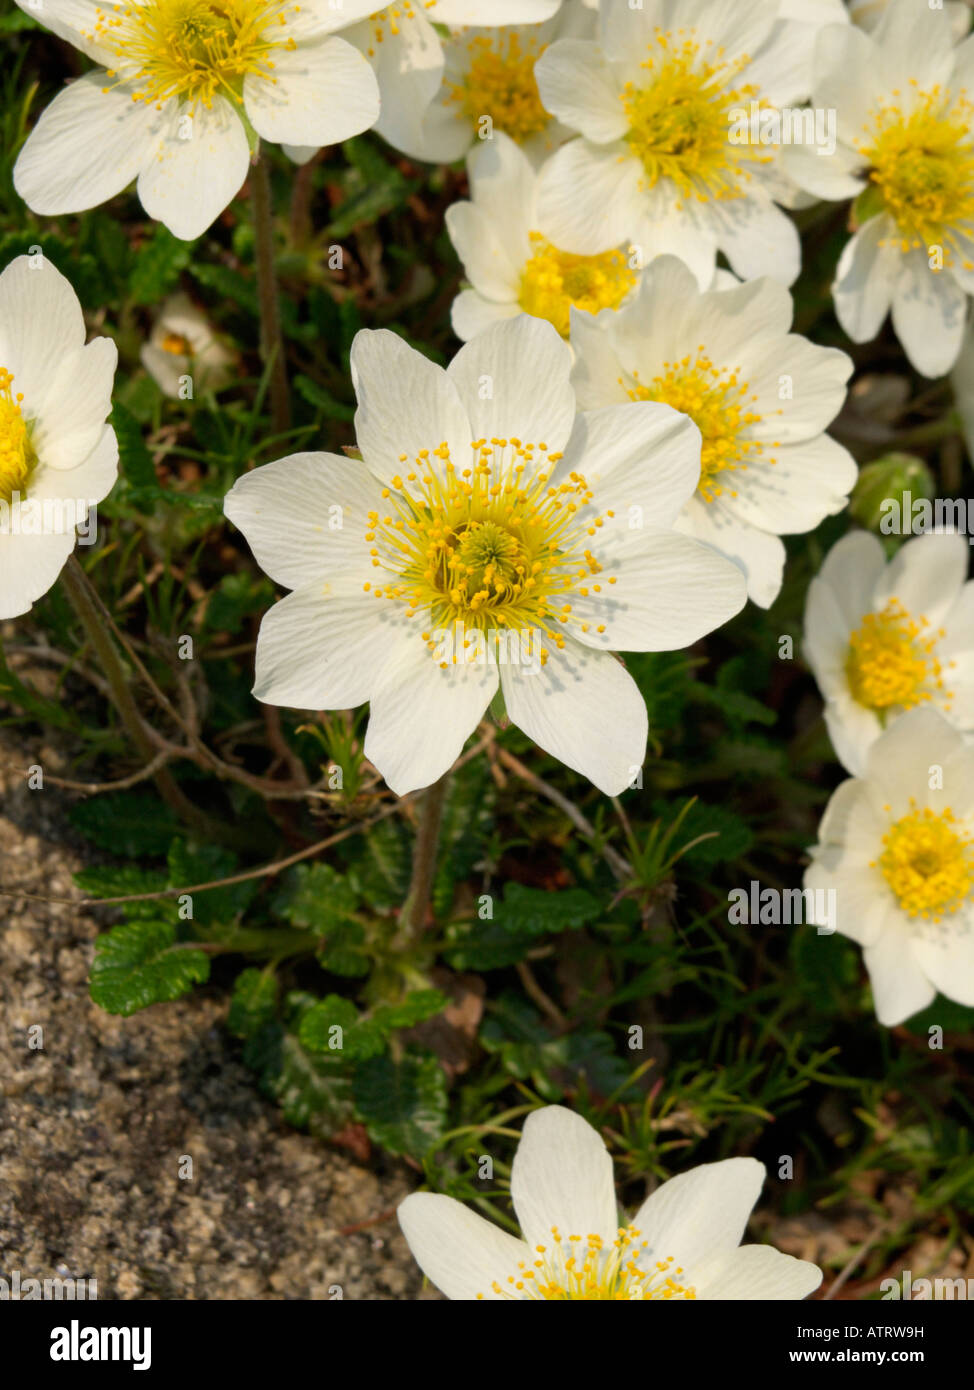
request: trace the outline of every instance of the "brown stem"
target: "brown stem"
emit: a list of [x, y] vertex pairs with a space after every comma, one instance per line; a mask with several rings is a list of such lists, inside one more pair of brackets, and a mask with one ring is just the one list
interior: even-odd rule
[[272, 423], [275, 434], [285, 433], [290, 427], [290, 401], [279, 305], [279, 297], [274, 258], [274, 230], [269, 172], [266, 160], [261, 156], [251, 170], [251, 180], [260, 320], [260, 347], [262, 360], [270, 372], [270, 396]]
[[414, 944], [425, 928], [429, 914], [440, 828], [449, 780], [448, 772], [423, 792], [420, 802], [419, 823], [413, 853], [412, 877], [408, 894], [400, 914], [400, 920], [394, 947], [404, 951]]

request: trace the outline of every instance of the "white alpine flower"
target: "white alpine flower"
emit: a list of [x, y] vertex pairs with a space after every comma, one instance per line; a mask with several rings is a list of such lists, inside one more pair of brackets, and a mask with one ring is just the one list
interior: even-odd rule
[[541, 747], [612, 795], [629, 785], [644, 756], [648, 722], [642, 696], [613, 651], [684, 648], [740, 610], [746, 596], [740, 574], [724, 557], [670, 529], [699, 476], [699, 434], [690, 421], [655, 403], [631, 403], [577, 416], [570, 376], [570, 350], [549, 323], [523, 315], [487, 329], [441, 370], [388, 331], [361, 331], [352, 345], [352, 372], [358, 398], [356, 433], [362, 462], [327, 454], [300, 453], [256, 469], [236, 482], [224, 506], [271, 578], [294, 591], [264, 616], [257, 645], [255, 694], [261, 701], [306, 709], [345, 708], [371, 701], [365, 754], [399, 795], [428, 785], [448, 770], [500, 688], [508, 717]]
[[[800, 243], [794, 223], [774, 203], [789, 200], [795, 191], [780, 175], [780, 148], [750, 139], [747, 122], [756, 109], [769, 111], [794, 98], [800, 86], [805, 27], [778, 18], [778, 6], [762, 0], [648, 0], [639, 9], [611, 0], [600, 9], [598, 41], [562, 40], [550, 46], [537, 63], [536, 74], [543, 106], [579, 135], [556, 151], [542, 169], [539, 199], [541, 230], [554, 244], [577, 253], [594, 254], [624, 243], [636, 244], [646, 265], [656, 254], [677, 254], [691, 267], [703, 289], [711, 283], [718, 249], [725, 253], [733, 270], [743, 279], [767, 274], [789, 285], [800, 271]], [[734, 133], [743, 121], [746, 129], [739, 140]]]
[[[891, 5], [897, 3], [897, 0], [849, 0], [848, 14], [853, 23], [867, 31], [873, 31]], [[952, 30], [957, 38], [964, 38], [971, 27], [971, 7], [965, 0], [947, 0], [941, 6], [950, 18]], [[789, 0], [793, 4], [801, 4], [804, 0]]]
[[970, 547], [962, 536], [952, 533], [931, 533], [908, 539], [888, 565], [880, 539], [868, 532], [854, 531], [834, 545], [808, 591], [805, 615], [804, 652], [825, 700], [825, 720], [836, 755], [849, 772], [862, 776], [872, 747], [885, 729], [918, 704], [933, 704], [961, 730], [974, 730], [974, 583], [967, 580]]
[[819, 924], [833, 927], [862, 946], [879, 1022], [890, 1027], [930, 1005], [938, 990], [948, 999], [974, 1007], [974, 748], [935, 708], [912, 708], [871, 745], [862, 777], [844, 781], [833, 794], [822, 821], [804, 884], [818, 901], [828, 901], [820, 895], [834, 889], [834, 918], [827, 912]]
[[0, 273], [0, 619], [19, 616], [51, 588], [74, 547], [77, 525], [85, 525], [91, 508], [109, 493], [117, 477], [118, 448], [114, 431], [106, 424], [118, 352], [113, 342], [101, 336], [87, 345], [81, 306], [69, 282], [43, 257], [19, 256]]
[[966, 328], [960, 351], [951, 371], [951, 381], [956, 409], [960, 417], [962, 429], [969, 459], [974, 461], [974, 321]]
[[231, 380], [235, 354], [218, 339], [208, 318], [185, 293], [178, 293], [167, 300], [153, 326], [149, 341], [140, 349], [140, 360], [165, 395], [172, 398], [181, 398], [186, 377], [191, 378], [193, 391], [204, 389], [217, 389]]
[[702, 459], [699, 485], [679, 519], [678, 528], [721, 550], [738, 564], [747, 576], [749, 598], [767, 608], [780, 591], [785, 554], [780, 535], [808, 531], [845, 506], [857, 475], [853, 456], [823, 432], [842, 406], [852, 363], [843, 352], [820, 347], [791, 332], [792, 304], [790, 292], [770, 278], [726, 289], [699, 290], [693, 275], [680, 259], [659, 257], [646, 268], [636, 296], [616, 313], [598, 318], [572, 313], [571, 343], [577, 355], [572, 380], [583, 411], [630, 399], [659, 400], [688, 415], [702, 432]]
[[[595, 22], [576, 0], [409, 0], [379, 11], [348, 34], [375, 67], [383, 104], [376, 129], [393, 147], [412, 158], [448, 163], [462, 157], [478, 133], [477, 124], [483, 115], [490, 115], [497, 129], [533, 124], [532, 134], [551, 119], [540, 107], [532, 68], [541, 46], [555, 33], [565, 31], [566, 17], [579, 9], [591, 26]], [[430, 21], [451, 27], [443, 38]]]
[[959, 354], [964, 331], [968, 296], [974, 289], [974, 102], [970, 93], [974, 66], [974, 39], [957, 44], [949, 15], [920, 0], [898, 0], [886, 9], [871, 35], [855, 26], [831, 26], [820, 33], [816, 47], [812, 106], [836, 110], [837, 141], [834, 155], [791, 146], [784, 164], [794, 181], [810, 193], [829, 200], [855, 199], [855, 232], [840, 257], [832, 290], [837, 318], [853, 342], [874, 339], [890, 310], [895, 332], [912, 365], [928, 378], [947, 374]]
[[767, 1174], [763, 1164], [751, 1158], [735, 1158], [696, 1167], [661, 1184], [643, 1204], [631, 1223], [620, 1224], [614, 1185], [612, 1160], [599, 1133], [586, 1120], [565, 1108], [551, 1104], [527, 1115], [511, 1169], [511, 1196], [523, 1238], [514, 1237], [448, 1196], [414, 1192], [398, 1206], [399, 1222], [415, 1259], [433, 1284], [452, 1300], [585, 1301], [751, 1301], [804, 1299], [821, 1284], [821, 1269], [766, 1245], [739, 1245]]
[[537, 175], [527, 155], [507, 136], [497, 131], [492, 139], [476, 146], [467, 157], [471, 200], [453, 204], [446, 212], [446, 227], [472, 287], [462, 290], [452, 305], [452, 323], [457, 336], [466, 341], [491, 324], [526, 312], [551, 321], [563, 337], [568, 337], [571, 307], [593, 314], [618, 308], [635, 290], [640, 276], [623, 247], [594, 256], [580, 256], [554, 248], [537, 230], [536, 193]]
[[256, 137], [274, 143], [317, 147], [345, 140], [371, 127], [379, 113], [376, 76], [359, 51], [335, 33], [365, 16], [374, 0], [343, 0], [338, 8], [325, 0], [146, 0], [126, 0], [102, 7], [98, 0], [45, 0], [42, 8], [17, 0], [21, 7], [100, 66], [67, 86], [45, 110], [21, 151], [14, 170], [14, 187], [35, 212], [50, 215], [87, 210], [115, 196], [135, 180], [144, 211], [182, 239], [193, 239], [205, 231], [239, 191], [246, 178]]

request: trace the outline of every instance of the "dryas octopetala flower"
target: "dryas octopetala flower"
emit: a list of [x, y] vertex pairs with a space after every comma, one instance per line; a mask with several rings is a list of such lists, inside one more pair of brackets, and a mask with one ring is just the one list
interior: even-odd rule
[[817, 902], [834, 889], [834, 916], [820, 925], [832, 926], [862, 946], [879, 1022], [891, 1027], [931, 1004], [938, 990], [948, 998], [967, 1006], [974, 1006], [974, 749], [936, 708], [912, 708], [870, 745], [862, 778], [849, 779], [837, 788], [826, 810], [804, 882]]
[[115, 344], [102, 336], [85, 345], [86, 332], [80, 304], [69, 282], [43, 256], [16, 257], [0, 275], [0, 619], [22, 615], [53, 585], [75, 545], [76, 527], [87, 523], [90, 509], [109, 493], [117, 477], [118, 448], [114, 431], [107, 425], [117, 353]]
[[398, 1206], [399, 1221], [413, 1255], [429, 1279], [451, 1300], [587, 1301], [748, 1300], [800, 1300], [814, 1291], [822, 1280], [821, 1269], [766, 1245], [739, 1246], [765, 1177], [764, 1165], [751, 1158], [735, 1158], [697, 1167], [662, 1184], [641, 1206], [632, 1222], [619, 1223], [611, 1158], [597, 1130], [565, 1107], [551, 1105], [528, 1114], [511, 1169], [511, 1196], [523, 1238], [514, 1237], [449, 1197], [430, 1193], [413, 1193]]
[[344, 708], [371, 701], [365, 753], [398, 794], [430, 784], [448, 769], [501, 686], [508, 717], [541, 747], [612, 795], [629, 785], [645, 751], [648, 716], [636, 685], [612, 651], [683, 648], [731, 617], [745, 601], [740, 572], [716, 552], [670, 529], [699, 475], [699, 434], [690, 421], [654, 403], [630, 403], [579, 416], [569, 381], [570, 350], [549, 323], [524, 315], [486, 330], [441, 370], [388, 331], [361, 331], [351, 349], [360, 462], [327, 454], [299, 454], [259, 468], [236, 482], [224, 506], [271, 578], [295, 591], [264, 616], [257, 646], [255, 695], [267, 703], [310, 709]]
[[804, 41], [804, 27], [778, 17], [778, 5], [761, 0], [740, 0], [732, 5], [713, 0], [648, 0], [640, 7], [611, 3], [600, 8], [598, 41], [562, 40], [551, 45], [537, 62], [536, 73], [543, 106], [579, 135], [554, 153], [541, 172], [539, 210], [542, 231], [556, 245], [581, 254], [596, 254], [626, 242], [639, 246], [644, 264], [664, 252], [682, 257], [704, 288], [711, 283], [719, 248], [742, 279], [766, 273], [789, 285], [799, 272], [800, 248], [795, 225], [774, 203], [790, 200], [793, 190], [781, 176], [778, 148], [751, 138], [751, 115], [772, 111], [793, 97], [802, 69], [791, 59]]
[[616, 313], [598, 318], [572, 313], [571, 342], [577, 356], [572, 378], [583, 411], [628, 399], [661, 401], [690, 416], [702, 435], [701, 481], [678, 522], [679, 529], [723, 551], [745, 571], [750, 599], [766, 608], [780, 591], [785, 554], [780, 535], [808, 531], [845, 506], [857, 472], [851, 455], [823, 432], [841, 407], [852, 362], [843, 352], [819, 347], [790, 332], [792, 305], [790, 292], [770, 278], [701, 293], [691, 272], [680, 260], [666, 256], [649, 263], [636, 295]]
[[153, 326], [149, 340], [140, 348], [140, 360], [165, 395], [172, 398], [191, 398], [197, 389], [218, 389], [231, 379], [235, 354], [220, 341], [207, 317], [185, 293], [178, 293], [167, 300]]
[[963, 731], [974, 730], [974, 582], [967, 582], [969, 545], [959, 534], [933, 533], [908, 539], [888, 565], [879, 538], [864, 532], [853, 532], [834, 545], [808, 591], [805, 615], [804, 652], [825, 700], [825, 719], [836, 755], [850, 773], [862, 775], [870, 749], [885, 728], [918, 704], [934, 705]]
[[15, 188], [35, 212], [52, 215], [89, 209], [116, 195], [135, 180], [143, 209], [180, 238], [192, 239], [206, 230], [242, 187], [257, 138], [287, 145], [316, 147], [344, 140], [372, 126], [379, 112], [375, 75], [359, 51], [335, 33], [367, 14], [372, 0], [343, 0], [339, 7], [324, 0], [122, 0], [114, 5], [93, 0], [46, 0], [39, 10], [20, 0], [20, 6], [99, 65], [60, 93], [42, 115], [19, 155], [14, 172]]
[[[516, 34], [544, 31], [566, 11], [578, 7], [580, 0], [402, 0], [378, 11], [349, 31], [348, 36], [375, 68], [381, 96], [381, 112], [374, 129], [395, 148], [412, 158], [448, 163], [461, 158], [475, 137], [465, 108], [488, 101], [483, 113], [491, 112], [491, 105], [517, 121], [530, 92], [532, 104], [538, 100], [532, 69], [535, 56], [533, 40], [525, 43]], [[455, 30], [443, 26], [464, 26], [465, 33], [484, 35], [480, 60], [467, 82], [457, 82], [458, 58], [446, 56], [455, 44]]]
[[833, 290], [836, 313], [844, 330], [857, 343], [874, 338], [890, 310], [895, 332], [914, 368], [930, 378], [947, 373], [957, 358], [963, 336], [968, 295], [974, 291], [974, 68], [974, 40], [957, 45], [949, 15], [921, 0], [899, 0], [887, 7], [871, 35], [854, 26], [831, 26], [820, 33], [816, 48], [813, 105], [837, 111], [837, 144], [831, 156], [793, 146], [784, 161], [794, 182], [818, 197], [835, 200], [854, 198], [854, 234], [839, 259]]
[[473, 149], [467, 158], [471, 200], [450, 205], [446, 213], [446, 227], [471, 285], [455, 298], [451, 313], [455, 333], [466, 342], [489, 325], [524, 312], [549, 320], [564, 338], [569, 335], [571, 307], [593, 314], [618, 308], [634, 291], [640, 277], [624, 247], [590, 257], [561, 251], [546, 240], [537, 229], [536, 198], [537, 177], [530, 160], [512, 139], [500, 132]]

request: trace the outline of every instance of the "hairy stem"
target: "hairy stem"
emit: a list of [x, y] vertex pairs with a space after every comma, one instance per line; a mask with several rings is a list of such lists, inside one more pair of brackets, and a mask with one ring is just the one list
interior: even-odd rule
[[420, 800], [418, 829], [414, 846], [411, 883], [408, 894], [402, 909], [394, 949], [404, 951], [417, 942], [426, 926], [430, 910], [430, 902], [435, 871], [440, 827], [449, 781], [449, 772], [423, 792]]
[[271, 373], [269, 383], [272, 423], [275, 434], [285, 433], [290, 427], [290, 399], [280, 317], [279, 296], [274, 260], [274, 233], [269, 169], [262, 156], [251, 169], [251, 179], [260, 319], [260, 347], [262, 360]]

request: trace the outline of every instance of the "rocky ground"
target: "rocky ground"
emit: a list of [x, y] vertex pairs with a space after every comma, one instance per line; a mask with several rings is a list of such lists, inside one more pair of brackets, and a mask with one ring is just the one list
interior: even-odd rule
[[[274, 1108], [264, 1101], [221, 1025], [227, 1002], [214, 990], [125, 1019], [107, 1016], [89, 1001], [86, 982], [97, 925], [91, 914], [64, 904], [0, 897], [0, 1277], [97, 1277], [100, 1299], [412, 1299], [422, 1284], [392, 1211], [416, 1180], [408, 1170], [378, 1163], [369, 1169], [284, 1126]], [[63, 822], [64, 793], [28, 790], [21, 771], [29, 761], [56, 772], [63, 761], [56, 749], [38, 748], [25, 758], [22, 742], [0, 729], [0, 886], [66, 899], [78, 894], [70, 874], [84, 863], [84, 850]], [[28, 1046], [38, 1024], [43, 1031], [43, 1050]], [[179, 1176], [187, 1155], [192, 1159], [192, 1180]]]

